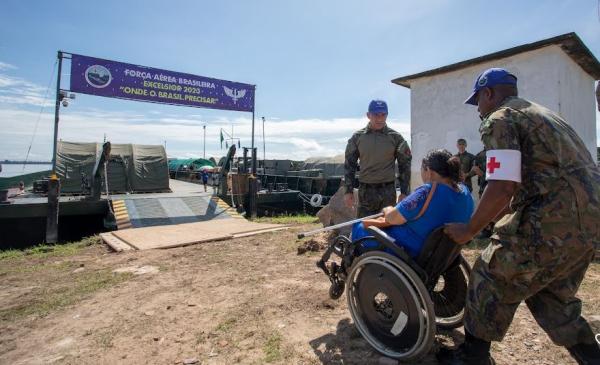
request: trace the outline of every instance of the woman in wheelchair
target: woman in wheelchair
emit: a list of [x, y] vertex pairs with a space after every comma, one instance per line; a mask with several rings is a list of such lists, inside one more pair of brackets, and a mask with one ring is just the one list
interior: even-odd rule
[[[383, 209], [384, 216], [377, 219], [364, 220], [354, 225], [352, 231], [352, 241], [372, 235], [365, 229], [370, 226], [378, 227], [394, 239], [396, 244], [402, 247], [413, 259], [419, 255], [427, 237], [437, 228], [447, 223], [459, 222], [464, 223], [468, 222], [473, 212], [474, 206], [473, 200], [469, 191], [464, 184], [460, 183], [460, 163], [458, 157], [453, 157], [447, 150], [431, 150], [422, 161], [421, 176], [424, 184], [418, 188], [394, 207], [387, 207]], [[366, 249], [377, 246], [377, 242], [370, 240], [362, 242], [362, 248]]]
[[[332, 299], [338, 299], [346, 288], [348, 308], [358, 331], [376, 350], [387, 356], [404, 361], [414, 361], [426, 355], [432, 347], [435, 339], [436, 328], [454, 328], [462, 324], [467, 284], [470, 271], [469, 265], [460, 255], [460, 247], [443, 234], [443, 225], [452, 222], [468, 222], [473, 211], [473, 201], [468, 190], [460, 181], [460, 168], [458, 159], [445, 150], [433, 150], [422, 160], [421, 177], [425, 183], [394, 207], [384, 207], [384, 216], [379, 219], [365, 220], [353, 226], [352, 240], [339, 235], [325, 252], [317, 264], [328, 276], [331, 283], [329, 294]], [[339, 262], [333, 261], [327, 266], [331, 253], [342, 258]]]

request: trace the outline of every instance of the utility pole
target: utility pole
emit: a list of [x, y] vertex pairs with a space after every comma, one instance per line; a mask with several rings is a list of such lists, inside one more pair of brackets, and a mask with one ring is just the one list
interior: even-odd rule
[[266, 146], [265, 139], [265, 118], [263, 115], [262, 120], [263, 138], [263, 173], [265, 168], [266, 154], [266, 149], [265, 144]]
[[47, 206], [46, 233], [45, 238], [47, 243], [57, 243], [58, 239], [59, 200], [60, 194], [60, 181], [56, 173], [56, 161], [58, 137], [59, 114], [60, 104], [65, 95], [60, 91], [63, 54], [62, 50], [57, 52], [57, 53], [58, 62], [58, 66], [56, 90], [55, 113], [54, 134], [53, 143], [52, 166], [52, 173], [48, 181]]
[[206, 125], [203, 125], [203, 134], [204, 132], [203, 141], [203, 158], [206, 159]]

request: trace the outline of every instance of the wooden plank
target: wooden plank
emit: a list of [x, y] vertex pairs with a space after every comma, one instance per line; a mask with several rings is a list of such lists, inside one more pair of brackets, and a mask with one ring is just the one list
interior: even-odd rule
[[209, 221], [174, 225], [160, 226], [126, 229], [112, 232], [113, 235], [127, 244], [137, 249], [169, 248], [189, 245], [204, 242], [228, 239], [240, 234], [247, 235], [255, 234], [274, 229], [281, 229], [287, 227], [276, 224], [269, 224], [249, 222], [245, 220], [233, 219], [217, 219]]
[[237, 238], [255, 235], [263, 233], [265, 233], [277, 231], [286, 229], [290, 228], [287, 226], [283, 226], [285, 227], [280, 227], [265, 229], [254, 231], [243, 233], [235, 234], [234, 233], [233, 238]]
[[125, 242], [116, 237], [110, 232], [106, 233], [101, 233], [100, 235], [103, 241], [116, 252], [129, 251], [131, 251], [135, 249], [129, 245]]

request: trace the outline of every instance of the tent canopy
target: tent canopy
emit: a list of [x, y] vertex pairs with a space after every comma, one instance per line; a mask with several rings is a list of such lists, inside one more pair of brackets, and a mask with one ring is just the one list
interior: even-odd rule
[[210, 160], [199, 158], [191, 158], [189, 159], [173, 159], [168, 162], [169, 171], [179, 171], [183, 170], [190, 169], [197, 171], [202, 169], [202, 168], [211, 170], [215, 168], [215, 163]]
[[318, 169], [322, 170], [325, 176], [344, 176], [344, 166], [345, 156], [342, 154], [331, 157], [315, 157], [306, 159], [301, 169], [308, 170]]
[[[105, 181], [108, 181], [108, 190], [114, 193], [159, 192], [169, 191], [169, 178], [166, 154], [163, 145], [112, 144], [110, 158], [107, 165], [107, 179], [105, 179], [103, 167], [101, 170], [103, 190], [105, 190]], [[84, 193], [85, 180], [91, 183], [93, 170], [96, 162], [102, 152], [102, 143], [84, 143], [60, 141], [58, 144], [56, 169], [61, 181], [61, 192], [68, 193]]]

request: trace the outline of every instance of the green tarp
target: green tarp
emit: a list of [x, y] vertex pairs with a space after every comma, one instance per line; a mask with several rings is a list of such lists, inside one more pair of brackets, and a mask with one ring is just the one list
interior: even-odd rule
[[202, 167], [208, 166], [212, 168], [215, 168], [215, 163], [210, 160], [199, 158], [191, 158], [189, 159], [173, 159], [168, 162], [170, 172], [171, 171], [178, 171], [190, 169], [190, 165], [194, 170], [198, 170]]
[[[160, 192], [169, 191], [169, 179], [166, 153], [162, 145], [112, 144], [110, 159], [107, 165], [107, 178], [109, 191], [113, 193]], [[102, 143], [81, 143], [60, 141], [58, 145], [56, 169], [61, 182], [61, 193], [80, 193], [84, 192], [82, 187], [86, 181], [91, 184], [94, 166], [102, 151]], [[101, 167], [102, 190], [105, 191], [104, 169]]]

